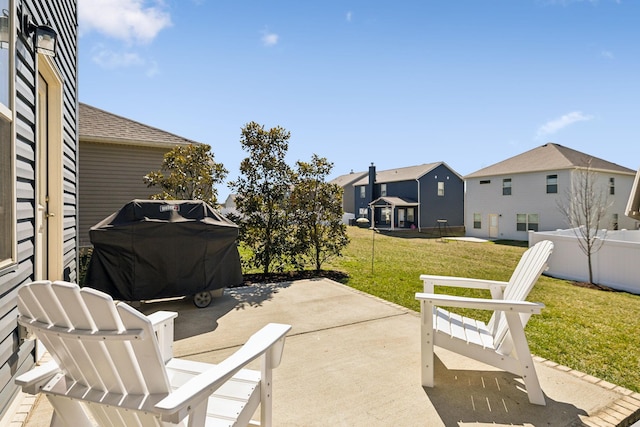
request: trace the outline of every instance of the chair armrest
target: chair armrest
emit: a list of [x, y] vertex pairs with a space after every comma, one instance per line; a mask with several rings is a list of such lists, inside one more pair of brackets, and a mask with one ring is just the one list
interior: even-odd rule
[[178, 316], [178, 312], [166, 311], [158, 311], [148, 315], [147, 317], [151, 322], [155, 329], [156, 327], [161, 325], [167, 322], [171, 322]]
[[34, 395], [39, 393], [44, 385], [52, 379], [60, 370], [57, 364], [54, 360], [51, 360], [26, 372], [20, 375], [15, 379], [15, 383], [20, 386], [24, 392]]
[[516, 312], [539, 314], [545, 306], [541, 303], [536, 303], [525, 301], [501, 300], [453, 296], [440, 294], [416, 293], [416, 299], [426, 302], [435, 306], [452, 307], [489, 310], [495, 311]]
[[159, 346], [162, 357], [165, 364], [173, 357], [174, 323], [174, 319], [178, 316], [178, 313], [169, 311], [158, 311], [146, 316], [151, 322], [158, 341]]
[[424, 274], [419, 276], [425, 286], [425, 292], [433, 292], [433, 289], [428, 290], [427, 287], [435, 285], [441, 286], [460, 287], [476, 289], [485, 289], [490, 290], [493, 288], [499, 288], [502, 290], [506, 287], [508, 283], [503, 281], [487, 280], [481, 279], [447, 276], [429, 275]]
[[[291, 327], [290, 325], [270, 323], [251, 336], [244, 345], [233, 354], [219, 364], [193, 378], [156, 404], [156, 409], [163, 415], [161, 420], [176, 423], [183, 419], [191, 410], [196, 408], [235, 374], [252, 361], [263, 355], [269, 354], [277, 359], [281, 356], [285, 337]], [[275, 368], [280, 361], [277, 360], [270, 366]]]

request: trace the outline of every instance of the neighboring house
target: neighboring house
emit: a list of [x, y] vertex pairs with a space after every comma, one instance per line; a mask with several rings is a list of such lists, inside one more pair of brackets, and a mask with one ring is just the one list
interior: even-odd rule
[[[77, 2], [73, 0], [46, 1], [42, 0], [0, 0], [0, 373], [0, 417], [6, 415], [19, 390], [14, 378], [33, 367], [38, 358], [40, 348], [17, 325], [17, 290], [22, 284], [41, 279], [76, 281], [77, 277], [77, 193], [77, 55]], [[55, 54], [51, 49], [51, 40], [55, 40]]]
[[436, 228], [444, 222], [448, 227], [462, 227], [464, 223], [464, 183], [461, 176], [443, 162], [388, 170], [377, 172], [375, 166], [371, 165], [365, 177], [353, 182], [355, 206], [353, 210], [358, 218], [366, 217], [374, 227], [384, 229], [411, 229]]
[[606, 222], [601, 224], [601, 228], [614, 229], [637, 229], [638, 222], [625, 216], [625, 209], [636, 171], [554, 143], [548, 143], [524, 153], [487, 167], [465, 176], [466, 187], [465, 206], [465, 221], [466, 235], [485, 238], [520, 240], [528, 240], [527, 230], [550, 231], [569, 227], [566, 216], [560, 211], [558, 204], [566, 204], [573, 184], [577, 178], [576, 171], [583, 170], [590, 164], [590, 170], [596, 173], [598, 182], [603, 185], [612, 204], [606, 215]]
[[355, 196], [353, 183], [368, 175], [368, 172], [354, 172], [352, 171], [348, 174], [339, 176], [330, 181], [329, 183], [337, 185], [343, 189], [342, 204], [344, 213], [348, 213], [355, 214], [354, 210], [355, 208]]
[[238, 213], [236, 206], [235, 200], [236, 196], [235, 194], [229, 194], [225, 200], [220, 206], [220, 211], [223, 215], [227, 216], [228, 215], [237, 215]]
[[178, 145], [200, 144], [199, 143], [161, 130], [102, 110], [80, 102], [79, 115], [80, 130], [79, 169], [79, 243], [81, 247], [90, 246], [89, 229], [133, 199], [148, 199], [150, 195], [157, 193], [161, 190], [154, 187], [148, 188], [143, 179], [147, 173], [161, 169], [164, 154]]

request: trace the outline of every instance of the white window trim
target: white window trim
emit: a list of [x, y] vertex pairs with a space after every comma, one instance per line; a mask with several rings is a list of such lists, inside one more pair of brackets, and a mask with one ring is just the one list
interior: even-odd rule
[[16, 16], [14, 0], [8, 0], [8, 9], [10, 12], [10, 25], [8, 65], [9, 67], [9, 106], [0, 103], [0, 113], [10, 124], [10, 143], [11, 183], [10, 199], [12, 200], [10, 213], [12, 221], [10, 233], [11, 245], [9, 258], [0, 261], [0, 275], [14, 271], [17, 267], [17, 254], [16, 213], [16, 172], [15, 149], [15, 52]]

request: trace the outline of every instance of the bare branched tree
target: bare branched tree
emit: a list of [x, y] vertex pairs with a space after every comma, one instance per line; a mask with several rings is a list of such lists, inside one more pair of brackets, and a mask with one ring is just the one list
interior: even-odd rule
[[593, 284], [592, 256], [600, 249], [606, 238], [606, 229], [600, 230], [600, 225], [612, 203], [609, 201], [607, 187], [602, 185], [598, 181], [598, 174], [591, 167], [592, 158], [588, 158], [585, 168], [574, 169], [570, 187], [566, 192], [565, 199], [559, 200], [557, 204], [577, 238], [578, 244], [583, 253], [587, 256], [589, 282]]

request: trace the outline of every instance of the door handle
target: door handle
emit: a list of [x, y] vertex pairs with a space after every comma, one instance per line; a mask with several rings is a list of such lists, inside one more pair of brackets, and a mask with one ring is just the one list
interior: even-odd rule
[[50, 218], [55, 217], [55, 213], [53, 213], [47, 212], [45, 215], [46, 218]]

